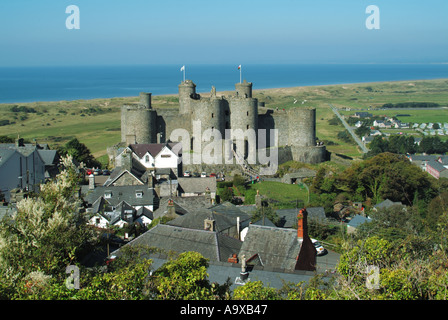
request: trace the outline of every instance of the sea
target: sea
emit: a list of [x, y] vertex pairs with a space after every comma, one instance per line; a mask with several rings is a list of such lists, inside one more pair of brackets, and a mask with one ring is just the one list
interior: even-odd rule
[[75, 66], [43, 67], [0, 67], [0, 103], [11, 103], [71, 100], [85, 100], [89, 99], [138, 96], [140, 92], [150, 92], [154, 95], [178, 94], [178, 86], [184, 78], [193, 80], [196, 85], [196, 92], [210, 92], [213, 85], [218, 91], [227, 91], [235, 89], [235, 83], [246, 80], [253, 83], [253, 90], [260, 89], [306, 86], [412, 80], [422, 80], [448, 78], [448, 64], [285, 64], [254, 64], [242, 65], [240, 71], [237, 65], [185, 65], [185, 72], [181, 71], [182, 65]]

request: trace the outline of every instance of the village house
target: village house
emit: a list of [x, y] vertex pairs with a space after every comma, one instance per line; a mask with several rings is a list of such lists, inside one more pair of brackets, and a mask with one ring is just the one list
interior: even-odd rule
[[155, 207], [157, 207], [158, 200], [154, 193], [154, 189], [146, 186], [133, 185], [125, 186], [120, 186], [94, 187], [90, 184], [89, 186], [83, 186], [81, 190], [82, 196], [85, 202], [86, 210], [93, 216], [90, 220], [90, 224], [100, 228], [112, 226], [122, 227], [126, 224], [138, 223], [145, 226], [151, 223], [153, 219], [153, 212]]
[[[42, 157], [44, 153], [39, 153], [39, 150], [44, 148], [35, 143], [31, 144], [25, 144], [23, 139], [17, 139], [15, 143], [8, 143], [0, 144], [0, 191], [4, 196], [6, 201], [9, 202], [11, 189], [12, 190], [17, 188], [22, 190], [29, 191], [38, 192], [40, 188], [40, 185], [46, 181], [46, 177], [50, 177], [49, 168], [51, 164], [46, 162]], [[48, 161], [54, 162], [54, 159]]]
[[426, 165], [426, 171], [435, 178], [437, 179], [442, 178], [448, 178], [448, 170], [441, 162], [432, 160], [430, 161], [428, 161]]

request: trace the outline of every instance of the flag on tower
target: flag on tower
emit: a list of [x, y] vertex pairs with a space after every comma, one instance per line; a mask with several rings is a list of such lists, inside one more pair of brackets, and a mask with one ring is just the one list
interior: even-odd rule
[[242, 81], [242, 69], [240, 64], [238, 67], [238, 69], [240, 72], [240, 84]]
[[185, 81], [185, 65], [183, 65], [180, 69], [181, 73], [183, 70], [183, 81]]

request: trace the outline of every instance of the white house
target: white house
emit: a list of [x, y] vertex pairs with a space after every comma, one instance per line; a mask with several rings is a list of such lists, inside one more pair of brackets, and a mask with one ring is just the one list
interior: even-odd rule
[[177, 177], [181, 170], [181, 162], [179, 159], [182, 155], [181, 143], [164, 143], [162, 144], [131, 144], [127, 147], [121, 150], [121, 152], [115, 157], [115, 165], [118, 167], [131, 168], [136, 166], [136, 165], [145, 169], [171, 169]]

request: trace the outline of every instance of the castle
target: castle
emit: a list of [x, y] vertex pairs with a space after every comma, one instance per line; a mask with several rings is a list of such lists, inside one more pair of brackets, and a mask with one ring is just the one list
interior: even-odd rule
[[[316, 144], [316, 112], [314, 108], [299, 107], [286, 110], [276, 110], [265, 107], [265, 104], [252, 96], [252, 83], [245, 81], [235, 84], [235, 92], [229, 96], [217, 96], [216, 90], [213, 86], [210, 95], [202, 96], [196, 92], [196, 85], [190, 80], [184, 80], [179, 85], [179, 108], [153, 108], [151, 104], [151, 93], [141, 92], [139, 103], [123, 105], [121, 111], [121, 145], [161, 143], [180, 140], [179, 132], [187, 133], [181, 138], [183, 156], [204, 151], [207, 146], [205, 141], [212, 141], [211, 136], [222, 139], [223, 143], [229, 140], [228, 131], [238, 133], [230, 137], [230, 154], [225, 153], [222, 157], [230, 157], [232, 162], [224, 161], [214, 163], [236, 163], [235, 158], [254, 159], [257, 165], [260, 161], [252, 156], [262, 150], [271, 155], [274, 149], [278, 154], [278, 164], [291, 160], [309, 163], [319, 163], [325, 161], [328, 155], [325, 146]], [[184, 168], [188, 165], [184, 160]]]

